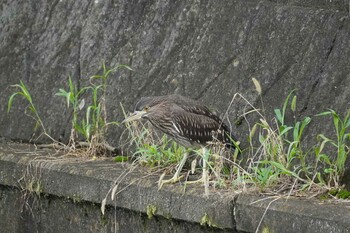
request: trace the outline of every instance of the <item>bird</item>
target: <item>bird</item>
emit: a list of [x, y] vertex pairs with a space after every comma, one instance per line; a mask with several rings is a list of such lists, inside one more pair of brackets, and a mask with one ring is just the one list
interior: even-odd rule
[[[213, 141], [221, 143], [234, 152], [238, 144], [235, 136], [227, 125], [215, 114], [207, 107], [197, 101], [185, 96], [174, 94], [169, 95], [144, 97], [143, 97], [135, 104], [133, 113], [121, 122], [124, 123], [142, 119], [148, 120], [153, 126], [171, 137], [178, 143], [185, 147], [196, 148], [203, 148], [202, 152], [204, 155], [206, 146]], [[168, 180], [163, 180], [158, 183], [160, 189], [164, 183], [175, 183], [181, 179], [180, 173], [188, 157], [188, 153], [185, 153], [173, 177]], [[203, 161], [203, 173], [202, 177], [204, 181], [208, 178], [205, 173], [206, 165]]]

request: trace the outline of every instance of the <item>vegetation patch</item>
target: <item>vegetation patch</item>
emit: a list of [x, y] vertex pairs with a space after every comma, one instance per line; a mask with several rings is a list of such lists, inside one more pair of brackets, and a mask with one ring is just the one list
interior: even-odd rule
[[203, 217], [202, 217], [200, 221], [200, 225], [204, 226], [213, 227], [217, 227], [217, 226], [209, 216], [206, 212]]
[[147, 205], [146, 210], [146, 214], [147, 212], [148, 219], [152, 219], [155, 215], [157, 211], [157, 207], [155, 205], [149, 204], [151, 205]]
[[[40, 145], [43, 147], [52, 147], [58, 149], [63, 149], [67, 154], [80, 155], [91, 157], [102, 155], [107, 155], [115, 152], [115, 148], [109, 145], [105, 139], [107, 128], [111, 125], [119, 125], [117, 121], [107, 122], [106, 100], [107, 82], [111, 73], [121, 68], [125, 68], [131, 71], [131, 68], [125, 65], [118, 65], [116, 68], [108, 69], [103, 62], [101, 69], [103, 74], [91, 76], [89, 80], [90, 85], [83, 87], [78, 87], [69, 75], [67, 82], [68, 89], [60, 88], [55, 95], [62, 97], [66, 103], [66, 107], [72, 111], [71, 130], [68, 144], [57, 141], [48, 134], [41, 118], [33, 101], [30, 93], [26, 86], [21, 80], [19, 84], [12, 85], [17, 90], [9, 97], [7, 110], [9, 113], [16, 96], [22, 96], [29, 104], [24, 113], [32, 118], [37, 122], [33, 131], [37, 131], [39, 127], [42, 131], [38, 138], [43, 135], [49, 138], [53, 143], [49, 145]], [[83, 98], [90, 95], [90, 99]]]
[[[235, 192], [256, 191], [262, 193], [292, 195], [313, 195], [325, 193], [335, 189], [342, 190], [341, 179], [345, 171], [345, 162], [350, 152], [349, 148], [350, 134], [350, 109], [346, 110], [344, 114], [340, 114], [334, 110], [329, 109], [314, 116], [306, 116], [300, 119], [297, 116], [297, 96], [295, 90], [291, 91], [279, 108], [274, 109], [274, 117], [270, 119], [266, 117], [262, 96], [262, 89], [258, 80], [253, 79], [253, 83], [261, 101], [261, 110], [255, 107], [240, 94], [234, 94], [228, 109], [236, 99], [244, 100], [250, 109], [240, 117], [239, 124], [246, 122], [249, 127], [248, 148], [239, 148], [240, 142], [233, 142], [237, 148], [236, 152], [229, 151], [221, 144], [215, 142], [208, 144], [205, 153], [182, 147], [166, 136], [155, 131], [149, 123], [135, 122], [127, 123], [127, 128], [121, 137], [128, 138], [123, 146], [128, 145], [132, 153], [131, 158], [119, 155], [114, 158], [115, 162], [129, 162], [133, 165], [139, 165], [146, 166], [155, 172], [173, 173], [184, 154], [189, 154], [188, 172], [183, 176], [187, 182], [193, 174], [205, 169], [209, 177], [209, 186], [211, 190], [232, 188]], [[62, 149], [68, 154], [92, 157], [116, 153], [114, 148], [107, 143], [105, 137], [109, 126], [120, 124], [115, 121], [107, 121], [106, 102], [107, 81], [111, 73], [120, 68], [132, 69], [124, 65], [120, 65], [113, 69], [109, 69], [103, 64], [101, 70], [101, 74], [90, 77], [88, 86], [78, 88], [69, 76], [67, 80], [67, 89], [60, 88], [56, 95], [63, 98], [67, 108], [72, 110], [71, 130], [69, 142], [65, 144], [54, 139], [47, 133], [29, 91], [23, 82], [13, 85], [16, 90], [8, 99], [8, 113], [16, 97], [21, 96], [28, 102], [28, 106], [25, 110], [25, 114], [36, 120], [35, 130], [41, 128], [42, 134], [51, 139], [55, 148]], [[304, 133], [313, 120], [327, 117], [335, 132], [324, 132], [317, 134], [316, 139], [317, 143], [307, 149], [304, 144]], [[329, 194], [338, 198], [348, 198], [347, 192], [340, 191], [336, 194]], [[251, 123], [246, 116], [254, 114], [258, 121]], [[112, 191], [113, 195], [117, 193], [118, 184]], [[153, 209], [147, 209], [148, 213], [153, 214]], [[202, 168], [197, 164], [205, 164]], [[136, 167], [131, 165], [130, 171]], [[122, 105], [121, 110], [126, 115]]]

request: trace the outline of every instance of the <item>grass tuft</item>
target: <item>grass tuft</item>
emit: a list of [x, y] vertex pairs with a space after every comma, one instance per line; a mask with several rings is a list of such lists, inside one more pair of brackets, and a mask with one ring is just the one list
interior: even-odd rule
[[[95, 75], [90, 78], [90, 85], [80, 88], [75, 84], [70, 76], [68, 76], [67, 85], [68, 89], [60, 88], [55, 95], [64, 98], [67, 108], [72, 110], [71, 131], [68, 144], [66, 145], [53, 139], [46, 131], [43, 123], [34, 104], [30, 93], [27, 87], [21, 80], [19, 84], [12, 85], [17, 90], [11, 94], [8, 100], [8, 106], [7, 111], [10, 112], [14, 100], [16, 96], [22, 96], [29, 104], [24, 113], [30, 116], [36, 121], [35, 130], [39, 127], [41, 127], [43, 134], [51, 139], [53, 144], [48, 145], [54, 148], [64, 149], [66, 151], [71, 154], [80, 155], [91, 157], [112, 153], [116, 150], [106, 142], [105, 137], [107, 129], [110, 125], [118, 125], [119, 123], [115, 121], [111, 122], [107, 121], [106, 100], [107, 82], [113, 72], [121, 68], [125, 68], [131, 71], [131, 68], [125, 65], [119, 65], [112, 69], [108, 69], [104, 63], [103, 63], [101, 68], [102, 72], [100, 75]], [[84, 96], [91, 97], [87, 101]], [[30, 114], [27, 114], [27, 109], [30, 109]]]

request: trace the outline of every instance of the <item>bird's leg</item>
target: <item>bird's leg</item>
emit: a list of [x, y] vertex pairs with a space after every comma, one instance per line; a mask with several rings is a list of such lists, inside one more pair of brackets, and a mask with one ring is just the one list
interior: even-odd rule
[[205, 147], [203, 149], [202, 147], [203, 157], [203, 170], [202, 175], [205, 191], [205, 195], [208, 196], [209, 194], [209, 178], [208, 173], [207, 164], [209, 160], [209, 153], [208, 155], [207, 151]]
[[184, 165], [188, 157], [188, 153], [186, 152], [183, 157], [174, 175], [171, 179], [165, 180], [160, 179], [158, 183], [158, 190], [160, 190], [162, 188], [163, 184], [172, 183], [174, 183], [180, 180], [183, 176], [180, 176], [180, 172], [181, 172]]
[[205, 191], [205, 195], [208, 196], [209, 194], [209, 180], [207, 164], [209, 159], [208, 157], [209, 155], [207, 152], [207, 150], [204, 146], [201, 150], [201, 155], [203, 162], [203, 167], [202, 176], [200, 179], [192, 181], [187, 181], [186, 184], [188, 184], [203, 183], [204, 185]]

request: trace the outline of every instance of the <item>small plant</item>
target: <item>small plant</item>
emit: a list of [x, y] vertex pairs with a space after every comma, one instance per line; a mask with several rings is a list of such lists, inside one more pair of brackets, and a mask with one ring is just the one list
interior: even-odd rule
[[148, 206], [147, 204], [146, 210], [146, 214], [147, 212], [148, 219], [151, 219], [156, 215], [157, 211], [157, 207], [155, 205], [151, 204], [149, 204]]
[[306, 164], [305, 159], [308, 154], [303, 151], [302, 144], [302, 138], [304, 130], [311, 121], [311, 117], [306, 117], [301, 121], [294, 120], [294, 124], [287, 124], [285, 119], [287, 114], [288, 107], [293, 114], [295, 120], [296, 104], [296, 95], [292, 96], [294, 92], [293, 90], [287, 97], [283, 104], [282, 109], [274, 109], [275, 117], [270, 125], [267, 121], [260, 113], [260, 122], [255, 124], [252, 129], [249, 137], [251, 146], [253, 144], [252, 138], [257, 131], [259, 132], [258, 139], [259, 142], [258, 149], [251, 147], [251, 150], [256, 152], [250, 153], [259, 157], [256, 159], [252, 158], [251, 163], [252, 161], [251, 169], [254, 175], [254, 181], [258, 187], [263, 188], [267, 187], [279, 182], [284, 177], [288, 177], [296, 180], [302, 183], [306, 183], [310, 184], [309, 180], [305, 179], [300, 176], [301, 173], [308, 174], [309, 168]]
[[[297, 121], [295, 115], [297, 98], [293, 90], [287, 97], [283, 104], [282, 109], [274, 109], [275, 117], [270, 125], [263, 115], [254, 108], [254, 112], [258, 112], [260, 117], [260, 122], [255, 124], [250, 132], [249, 138], [253, 157], [249, 159], [250, 163], [247, 171], [254, 176], [245, 176], [245, 182], [250, 179], [259, 187], [263, 190], [267, 187], [278, 187], [281, 183], [285, 186], [289, 182], [290, 188], [298, 192], [306, 189], [310, 190], [315, 186], [317, 190], [324, 189], [329, 189], [332, 187], [339, 187], [341, 178], [344, 174], [345, 170], [345, 163], [350, 152], [349, 144], [350, 140], [350, 110], [348, 110], [342, 119], [338, 113], [330, 109], [315, 116], [331, 116], [335, 131], [335, 138], [329, 137], [324, 134], [317, 134], [318, 144], [314, 147], [315, 159], [313, 164], [309, 164], [305, 161], [310, 155], [312, 150], [305, 150], [302, 145], [303, 133], [311, 121], [311, 117], [305, 117], [302, 121]], [[293, 113], [294, 123], [287, 123], [286, 118], [288, 110]], [[254, 143], [252, 139], [256, 132], [259, 132], [258, 139], [258, 148], [252, 146]], [[253, 80], [259, 94], [261, 94], [261, 87], [257, 80]], [[327, 152], [336, 151], [334, 156], [329, 155]]]
[[69, 90], [67, 91], [63, 89], [60, 88], [58, 93], [56, 93], [57, 96], [61, 96], [65, 98], [67, 103], [67, 107], [68, 109], [71, 105], [73, 109], [72, 118], [72, 125], [70, 139], [72, 144], [74, 145], [79, 133], [80, 134], [83, 135], [87, 140], [90, 136], [89, 134], [90, 130], [90, 126], [88, 125], [83, 121], [80, 123], [78, 119], [78, 115], [80, 110], [82, 110], [85, 104], [85, 100], [80, 97], [89, 89], [89, 87], [85, 87], [81, 89], [78, 89], [76, 85], [74, 85], [72, 80], [70, 76], [68, 78], [68, 84]]
[[[323, 134], [318, 134], [317, 139], [319, 140], [319, 144], [315, 148], [316, 160], [321, 162], [324, 166], [323, 172], [327, 175], [326, 181], [327, 179], [328, 186], [333, 186], [338, 187], [341, 178], [344, 174], [345, 170], [345, 163], [347, 158], [350, 153], [349, 143], [350, 141], [350, 134], [349, 130], [350, 124], [350, 109], [348, 110], [343, 119], [333, 110], [331, 109], [328, 111], [323, 112], [315, 116], [331, 116], [335, 130], [336, 137], [335, 139], [331, 139]], [[336, 149], [336, 153], [333, 157], [326, 154], [324, 151], [326, 145], [330, 145], [332, 147]], [[321, 174], [318, 174], [319, 181], [324, 182]]]
[[[116, 71], [121, 68], [125, 68], [131, 71], [132, 69], [128, 66], [119, 64], [117, 67], [108, 70], [104, 62], [102, 65], [102, 75], [95, 75], [90, 78], [91, 87], [92, 93], [92, 104], [87, 107], [86, 118], [86, 122], [90, 127], [92, 133], [98, 136], [105, 135], [108, 125], [114, 124], [115, 126], [119, 124], [116, 122], [107, 122], [106, 98], [107, 85], [107, 81], [110, 76], [110, 74]], [[100, 82], [96, 85], [93, 81], [96, 80]]]
[[[68, 148], [70, 151], [75, 150], [77, 145], [80, 147], [87, 147], [90, 155], [104, 153], [107, 151], [114, 151], [114, 148], [107, 144], [104, 138], [107, 130], [107, 126], [113, 124], [117, 126], [118, 122], [107, 122], [106, 105], [105, 101], [106, 97], [107, 81], [110, 74], [120, 68], [126, 68], [130, 70], [132, 69], [125, 65], [119, 65], [113, 69], [107, 69], [104, 63], [102, 65], [102, 75], [95, 75], [90, 78], [90, 85], [85, 87], [79, 88], [74, 84], [72, 78], [68, 76], [68, 88], [67, 90], [60, 88], [56, 95], [64, 98], [67, 104], [67, 108], [73, 108], [72, 116], [70, 140], [67, 146], [52, 138], [46, 131], [42, 121], [34, 104], [31, 96], [26, 86], [21, 80], [19, 84], [12, 85], [19, 90], [15, 92], [9, 97], [8, 104], [8, 113], [12, 106], [14, 98], [17, 96], [22, 96], [29, 102], [29, 106], [26, 109], [25, 113], [30, 116], [36, 121], [35, 130], [40, 126], [42, 129], [44, 134], [52, 140], [55, 144], [66, 149]], [[86, 102], [84, 97], [82, 96], [91, 94], [91, 98], [90, 105], [86, 107]], [[30, 109], [30, 114], [27, 114], [27, 109]], [[96, 79], [99, 83], [93, 83]], [[85, 141], [79, 141], [82, 137]]]
[[[35, 120], [36, 122], [34, 129], [34, 133], [39, 127], [42, 129], [44, 135], [51, 139], [52, 141], [57, 142], [56, 140], [55, 140], [47, 133], [43, 123], [33, 102], [32, 97], [25, 84], [24, 84], [21, 79], [20, 82], [21, 83], [10, 86], [17, 89], [17, 91], [12, 94], [9, 98], [8, 101], [7, 112], [9, 113], [12, 107], [13, 102], [15, 97], [18, 96], [22, 96], [29, 104], [25, 109], [25, 114], [29, 116]], [[27, 112], [27, 109], [29, 109], [30, 113]]]
[[15, 92], [9, 97], [8, 104], [7, 112], [10, 112], [14, 98], [19, 95], [23, 97], [28, 101], [29, 105], [26, 109], [29, 108], [29, 109], [34, 116], [30, 116], [36, 120], [36, 124], [35, 128], [37, 128], [39, 125], [43, 127], [44, 129], [41, 118], [39, 116], [35, 106], [33, 103], [31, 95], [28, 90], [25, 84], [20, 80], [20, 84], [11, 85], [11, 86], [16, 88], [20, 91]]
[[[179, 145], [175, 142], [171, 140], [164, 134], [158, 141], [148, 142], [144, 142], [137, 145], [136, 151], [133, 156], [136, 156], [139, 161], [143, 164], [145, 164], [151, 167], [165, 167], [176, 163], [180, 161], [182, 157], [187, 150], [187, 149]], [[149, 134], [149, 130], [145, 129], [143, 136], [147, 137], [146, 134]]]
[[[71, 77], [68, 78], [68, 91], [59, 88], [59, 92], [55, 94], [64, 97], [66, 100], [68, 109], [72, 105], [73, 110], [72, 129], [70, 139], [72, 147], [75, 147], [76, 141], [81, 135], [84, 139], [84, 142], [78, 142], [79, 146], [88, 146], [91, 155], [103, 153], [103, 154], [107, 151], [112, 151], [115, 149], [107, 144], [104, 138], [107, 130], [107, 126], [113, 124], [118, 126], [118, 122], [107, 122], [106, 99], [107, 81], [110, 74], [120, 68], [126, 68], [130, 70], [132, 69], [125, 65], [120, 65], [113, 69], [107, 69], [104, 63], [102, 65], [102, 75], [95, 75], [90, 78], [90, 85], [79, 89], [73, 83]], [[81, 97], [90, 91], [91, 96], [90, 106], [85, 107], [86, 103], [84, 98]], [[85, 117], [80, 119], [80, 113], [85, 111]], [[98, 80], [97, 84], [92, 81]]]
[[279, 177], [280, 173], [275, 171], [277, 170], [272, 166], [273, 165], [267, 164], [264, 166], [259, 166], [253, 167], [253, 169], [255, 173], [254, 179], [257, 185], [262, 189], [271, 185], [278, 180], [278, 175]]

